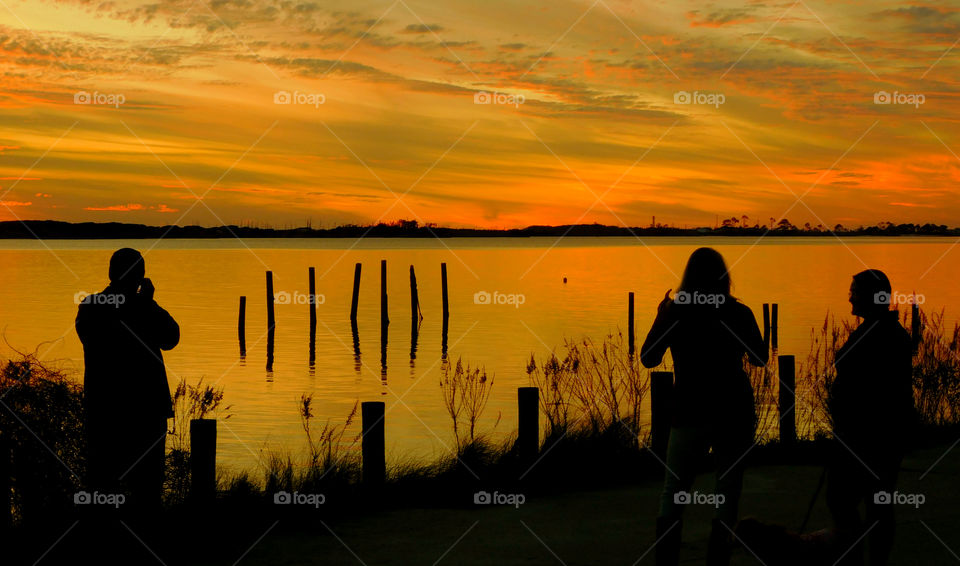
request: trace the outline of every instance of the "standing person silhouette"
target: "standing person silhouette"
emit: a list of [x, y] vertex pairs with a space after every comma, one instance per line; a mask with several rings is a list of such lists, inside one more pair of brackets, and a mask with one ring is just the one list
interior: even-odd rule
[[90, 489], [112, 494], [123, 493], [126, 498], [124, 507], [141, 516], [159, 509], [162, 493], [167, 418], [174, 416], [161, 350], [171, 350], [179, 341], [179, 326], [169, 314], [154, 301], [154, 285], [145, 275], [144, 259], [136, 249], [122, 248], [112, 255], [109, 267], [110, 284], [100, 293], [88, 296], [80, 303], [75, 327], [83, 346], [85, 363], [84, 386], [85, 432], [87, 443], [87, 482]]
[[712, 447], [716, 464], [716, 488], [711, 501], [717, 506], [708, 546], [707, 565], [712, 566], [729, 564], [732, 543], [731, 533], [737, 521], [743, 471], [742, 458], [752, 444], [756, 420], [752, 387], [744, 369], [744, 355], [752, 365], [763, 366], [769, 356], [752, 310], [732, 296], [729, 273], [722, 256], [712, 248], [699, 248], [691, 254], [675, 298], [671, 300], [669, 289], [658, 307], [656, 318], [641, 348], [641, 363], [648, 368], [659, 366], [668, 347], [673, 357], [675, 379], [673, 414], [666, 459], [667, 468], [656, 527], [658, 541], [655, 553], [657, 566], [676, 566], [679, 560], [683, 508], [691, 500], [689, 492], [702, 459]]
[[[912, 380], [912, 343], [909, 335], [899, 322], [897, 310], [890, 310], [891, 283], [881, 270], [870, 269], [856, 274], [850, 286], [849, 297], [853, 314], [863, 320], [835, 355], [836, 376], [828, 398], [835, 439], [827, 474], [827, 503], [832, 515], [838, 536], [838, 553], [844, 553], [841, 564], [863, 564], [862, 535], [870, 528], [867, 540], [870, 566], [881, 566], [887, 563], [893, 544], [895, 526], [893, 504], [889, 499], [895, 490], [899, 470], [915, 420]], [[861, 522], [859, 506], [862, 501], [865, 505], [867, 526]]]

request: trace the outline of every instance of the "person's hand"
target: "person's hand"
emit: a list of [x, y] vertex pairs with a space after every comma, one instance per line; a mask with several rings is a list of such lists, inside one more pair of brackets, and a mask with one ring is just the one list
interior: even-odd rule
[[139, 291], [139, 294], [143, 299], [148, 301], [153, 300], [155, 288], [152, 282], [149, 278], [144, 278], [141, 283]]
[[673, 289], [668, 289], [664, 296], [663, 300], [659, 303], [658, 308], [658, 315], [664, 313], [674, 301], [670, 297], [670, 293]]

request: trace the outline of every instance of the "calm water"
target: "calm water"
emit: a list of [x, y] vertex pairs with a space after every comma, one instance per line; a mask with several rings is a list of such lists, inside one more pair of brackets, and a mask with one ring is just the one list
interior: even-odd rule
[[[827, 310], [848, 316], [847, 289], [852, 274], [869, 266], [886, 270], [896, 291], [923, 293], [926, 309], [945, 309], [952, 324], [960, 304], [960, 248], [951, 251], [954, 240], [942, 238], [849, 239], [842, 243], [831, 238], [753, 240], [712, 238], [649, 238], [645, 246], [634, 238], [546, 239], [356, 240], [205, 240], [136, 241], [132, 245], [145, 252], [148, 276], [156, 283], [156, 299], [181, 323], [181, 345], [164, 355], [171, 383], [180, 377], [222, 384], [233, 416], [220, 426], [220, 461], [234, 468], [256, 468], [262, 448], [302, 451], [303, 437], [296, 406], [302, 393], [314, 392], [318, 420], [342, 420], [358, 399], [386, 401], [388, 459], [437, 457], [453, 444], [449, 418], [442, 407], [440, 387], [441, 333], [440, 263], [447, 262], [450, 293], [449, 355], [495, 373], [495, 383], [482, 429], [508, 435], [515, 427], [516, 386], [528, 385], [524, 367], [532, 354], [542, 358], [568, 338], [600, 337], [626, 327], [627, 292], [637, 293], [637, 339], [641, 342], [665, 290], [676, 287], [688, 255], [700, 245], [717, 247], [732, 267], [735, 292], [760, 318], [762, 302], [780, 303], [780, 353], [807, 355], [811, 328], [821, 325]], [[0, 241], [0, 325], [6, 338], [1, 350], [33, 351], [81, 376], [82, 349], [73, 327], [77, 292], [99, 292], [106, 284], [107, 263], [112, 250], [132, 243], [116, 241], [68, 241], [40, 242]], [[291, 295], [291, 304], [277, 304], [276, 356], [272, 373], [266, 371], [265, 273], [268, 269], [274, 272], [275, 292]], [[379, 315], [379, 260], [387, 260], [391, 323], [385, 380], [381, 379]], [[308, 365], [308, 306], [297, 300], [307, 293], [307, 270], [316, 267], [319, 304], [315, 369]], [[360, 367], [355, 366], [349, 316], [354, 263], [363, 262], [359, 315]], [[415, 361], [411, 361], [409, 265], [416, 267], [423, 319]], [[237, 341], [237, 308], [240, 295], [247, 295], [247, 357], [240, 359]], [[476, 304], [477, 292], [523, 295], [523, 304]]]

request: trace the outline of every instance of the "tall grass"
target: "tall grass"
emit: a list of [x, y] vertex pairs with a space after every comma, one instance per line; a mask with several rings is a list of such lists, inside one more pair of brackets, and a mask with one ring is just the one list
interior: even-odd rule
[[174, 413], [172, 430], [168, 432], [168, 441], [164, 482], [164, 499], [170, 504], [182, 502], [186, 500], [190, 487], [190, 448], [189, 433], [191, 420], [212, 417], [222, 420], [229, 419], [231, 406], [221, 407], [224, 396], [224, 388], [204, 384], [202, 377], [195, 386], [189, 383], [182, 377], [172, 394]]
[[454, 437], [458, 452], [476, 441], [477, 424], [485, 409], [494, 383], [494, 376], [488, 377], [484, 367], [465, 366], [459, 357], [455, 365], [444, 364], [440, 381], [441, 393], [444, 406], [451, 418]]
[[639, 356], [631, 355], [622, 333], [608, 335], [599, 343], [589, 338], [564, 341], [561, 356], [554, 354], [539, 362], [532, 356], [526, 369], [531, 384], [540, 389], [541, 408], [547, 420], [545, 445], [550, 445], [571, 434], [609, 437], [626, 448], [638, 449], [645, 433], [646, 420], [642, 406], [649, 389], [649, 372], [640, 364]]

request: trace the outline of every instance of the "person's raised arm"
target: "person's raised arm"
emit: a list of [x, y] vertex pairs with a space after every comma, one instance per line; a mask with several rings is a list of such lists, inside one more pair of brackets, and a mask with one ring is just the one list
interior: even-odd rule
[[670, 322], [672, 318], [669, 313], [673, 301], [670, 297], [670, 290], [668, 290], [658, 307], [657, 315], [653, 324], [645, 339], [640, 351], [640, 360], [644, 367], [651, 368], [659, 366], [670, 344], [669, 335], [675, 323]]
[[144, 278], [139, 293], [144, 305], [147, 317], [146, 325], [150, 332], [153, 343], [162, 350], [170, 350], [178, 344], [180, 337], [179, 325], [168, 312], [157, 304], [153, 298], [155, 289], [150, 279]]

